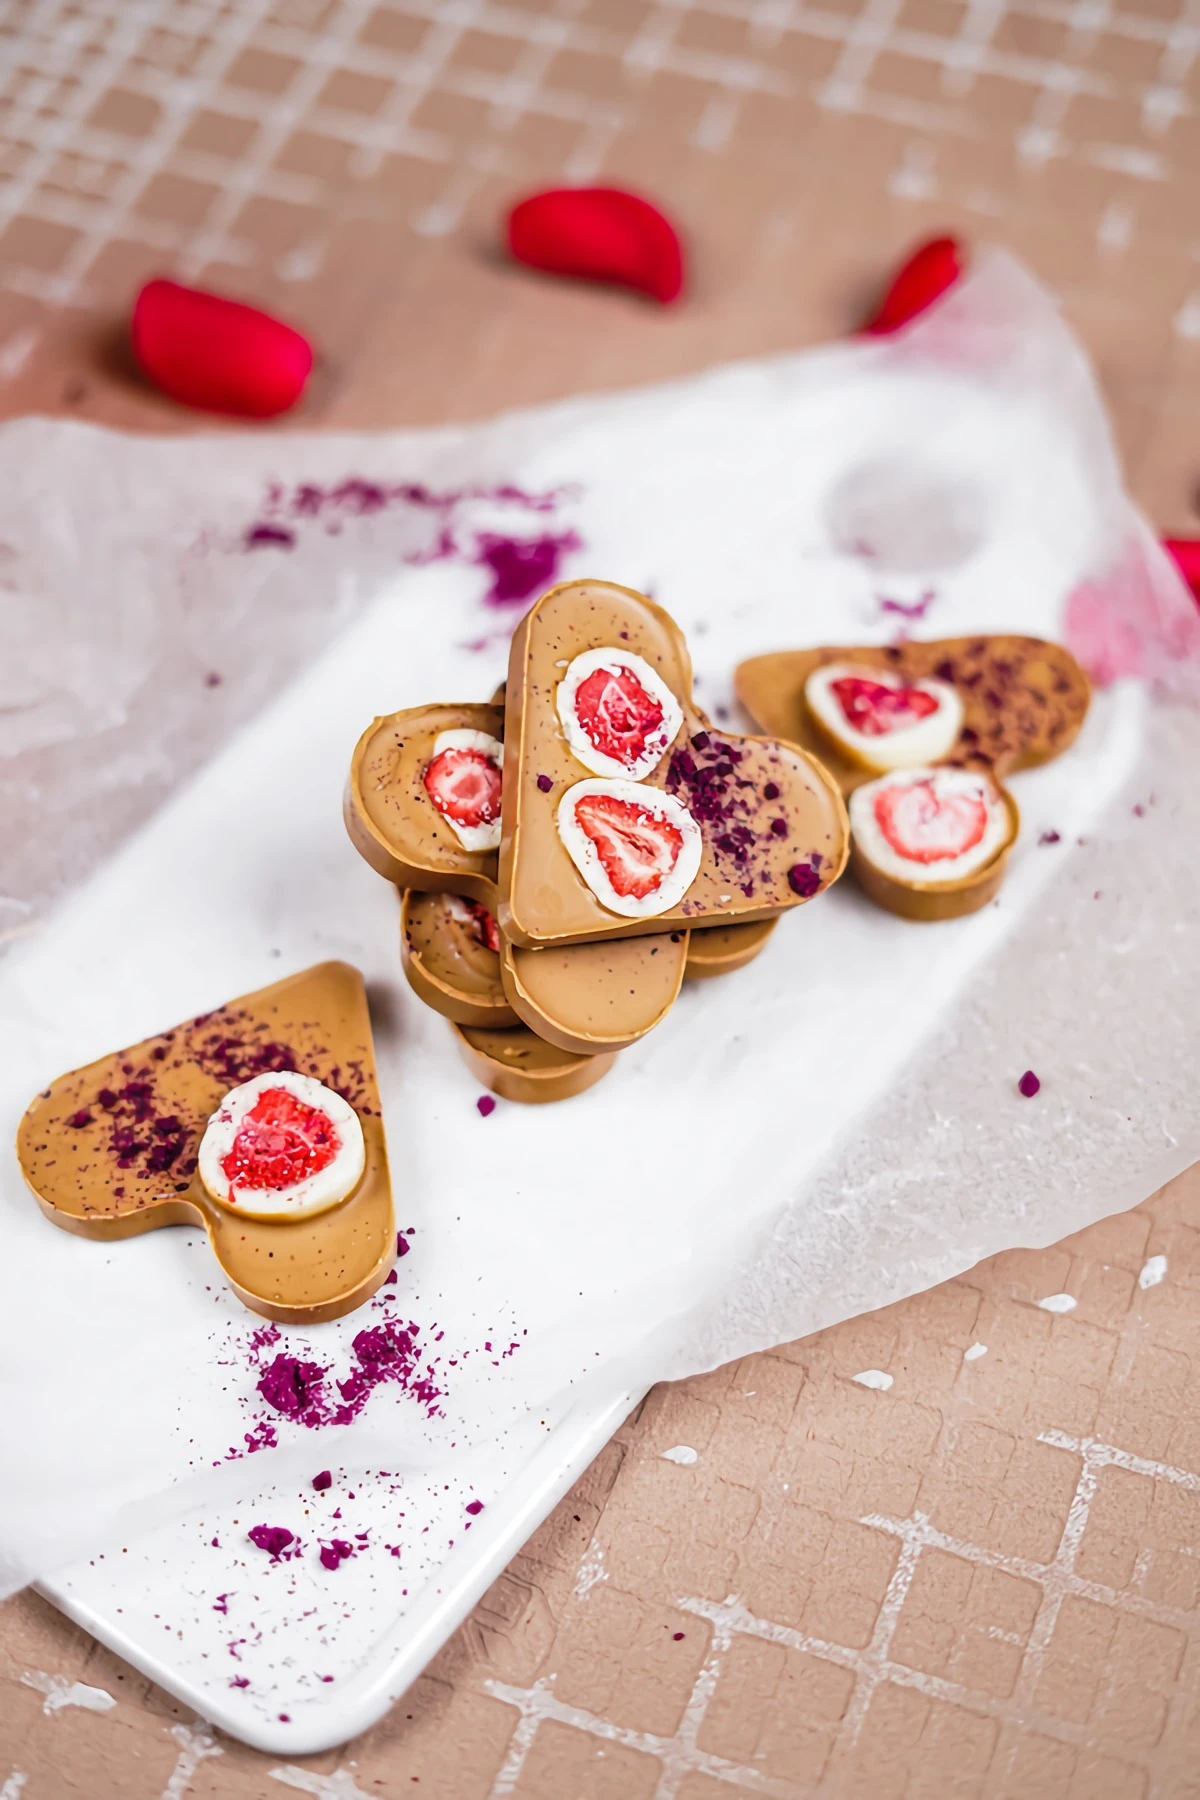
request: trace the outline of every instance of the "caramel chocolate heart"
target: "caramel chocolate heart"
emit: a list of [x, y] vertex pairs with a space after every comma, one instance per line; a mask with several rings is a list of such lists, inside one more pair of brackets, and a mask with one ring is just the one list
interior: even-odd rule
[[1020, 827], [1016, 803], [1000, 782], [1003, 775], [1051, 760], [1070, 747], [1082, 726], [1091, 696], [1087, 677], [1067, 651], [1042, 639], [1005, 635], [874, 646], [831, 646], [759, 656], [740, 665], [735, 676], [736, 693], [758, 724], [789, 733], [821, 754], [850, 802], [853, 872], [869, 898], [907, 917], [929, 921], [955, 917], [982, 907], [995, 896]]
[[[499, 778], [497, 748], [505, 730], [503, 707], [490, 705], [425, 706], [379, 718], [362, 734], [353, 756], [344, 809], [350, 838], [371, 866], [403, 888], [465, 895], [495, 915], [498, 909], [496, 849], [480, 849], [476, 831], [490, 824], [492, 788], [485, 767], [490, 758]], [[660, 1022], [675, 1000], [687, 965], [688, 933], [679, 929], [657, 934], [651, 942], [610, 947], [606, 954], [581, 956], [569, 947], [543, 953], [516, 947], [501, 932], [499, 968], [507, 1007], [534, 1032], [562, 1050], [581, 1055], [606, 1054], [629, 1046]], [[444, 987], [422, 981], [429, 959], [410, 960], [406, 972], [421, 997], [459, 1024], [484, 1026], [487, 1019], [468, 1016]]]
[[811, 752], [779, 737], [745, 737], [712, 728], [691, 699], [691, 662], [680, 630], [661, 608], [634, 591], [601, 581], [578, 581], [554, 588], [533, 606], [514, 635], [509, 665], [499, 884], [501, 931], [517, 947], [562, 947], [672, 930], [762, 922], [822, 891], [841, 875], [848, 854], [849, 830], [839, 789]]
[[64, 1229], [99, 1240], [120, 1239], [172, 1224], [201, 1225], [231, 1286], [249, 1309], [283, 1323], [312, 1323], [338, 1318], [364, 1303], [384, 1280], [394, 1260], [396, 1235], [371, 1031], [361, 974], [345, 963], [328, 961], [59, 1078], [29, 1105], [16, 1144], [23, 1175], [47, 1218]]

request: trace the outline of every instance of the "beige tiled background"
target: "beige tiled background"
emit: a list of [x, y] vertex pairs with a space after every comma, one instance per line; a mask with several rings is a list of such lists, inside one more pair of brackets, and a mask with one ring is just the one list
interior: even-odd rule
[[[944, 226], [1013, 247], [1055, 290], [1098, 361], [1136, 494], [1164, 528], [1200, 530], [1200, 4], [1193, 0], [1011, 5], [995, 0], [224, 0], [11, 0], [0, 19], [0, 402], [158, 430], [197, 428], [135, 381], [121, 329], [139, 280], [165, 269], [261, 300], [312, 331], [321, 362], [297, 423], [392, 425], [438, 421], [830, 337], [853, 326], [892, 259], [913, 236]], [[1014, 1252], [908, 1304], [651, 1396], [386, 1722], [341, 1752], [286, 1766], [220, 1738], [30, 1595], [0, 1608], [0, 1798], [34, 1800], [433, 1794], [437, 1800], [798, 1800], [810, 1794], [889, 1800], [1193, 1800], [1200, 1795], [1200, 1181], [1191, 1175], [1141, 1209], [1047, 1252]], [[629, 182], [659, 196], [688, 231], [694, 276], [688, 304], [668, 313], [620, 295], [543, 282], [502, 263], [496, 225], [507, 197], [561, 177]], [[76, 1680], [116, 1699], [104, 1712], [61, 1703]], [[869, 1369], [892, 1375], [886, 1392], [854, 1380]]]

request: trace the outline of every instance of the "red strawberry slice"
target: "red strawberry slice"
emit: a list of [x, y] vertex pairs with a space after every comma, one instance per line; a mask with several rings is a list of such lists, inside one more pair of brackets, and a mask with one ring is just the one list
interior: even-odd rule
[[952, 792], [939, 795], [933, 777], [883, 788], [874, 799], [875, 818], [887, 842], [900, 856], [923, 865], [959, 857], [974, 847], [982, 838], [988, 822], [988, 805], [982, 794]]
[[594, 845], [613, 891], [622, 898], [644, 899], [654, 894], [676, 865], [683, 845], [683, 835], [675, 825], [630, 801], [609, 794], [591, 794], [580, 797], [575, 807], [574, 819]]
[[832, 680], [830, 687], [851, 727], [866, 737], [878, 737], [915, 724], [938, 710], [939, 702], [936, 696], [914, 687], [894, 687], [865, 678], [849, 676]]
[[462, 909], [465, 922], [469, 923], [476, 941], [482, 946], [498, 954], [500, 949], [498, 925], [492, 914], [480, 904], [468, 899], [460, 899], [457, 903]]
[[665, 714], [662, 703], [647, 691], [631, 668], [596, 669], [579, 684], [574, 701], [576, 717], [596, 750], [631, 768], [644, 755], [650, 736], [662, 726]]
[[472, 747], [451, 747], [441, 751], [431, 759], [424, 772], [424, 784], [432, 804], [442, 816], [463, 827], [470, 828], [494, 823], [501, 814], [501, 769], [485, 751]]
[[333, 1161], [342, 1144], [328, 1114], [303, 1102], [286, 1088], [273, 1086], [262, 1091], [252, 1109], [242, 1118], [232, 1145], [220, 1164], [232, 1188], [255, 1191], [284, 1189], [322, 1171]]

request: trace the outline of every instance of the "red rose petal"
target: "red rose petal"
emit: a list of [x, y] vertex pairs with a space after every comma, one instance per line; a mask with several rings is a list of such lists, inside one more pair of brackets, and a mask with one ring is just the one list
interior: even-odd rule
[[264, 418], [286, 411], [299, 399], [312, 368], [313, 352], [305, 338], [291, 327], [252, 306], [160, 278], [144, 285], [135, 302], [131, 326], [132, 350], [144, 374], [157, 387], [181, 404], [208, 411]]
[[1162, 546], [1174, 562], [1195, 596], [1200, 600], [1200, 538], [1181, 539], [1177, 538], [1165, 538]]
[[896, 271], [875, 313], [862, 328], [867, 334], [884, 335], [895, 331], [923, 312], [955, 283], [964, 272], [967, 260], [965, 250], [957, 238], [946, 235], [921, 243]]
[[683, 256], [679, 236], [665, 215], [650, 202], [621, 188], [552, 188], [515, 204], [507, 220], [507, 243], [514, 260], [549, 273], [627, 286], [667, 305], [679, 297], [684, 281]]

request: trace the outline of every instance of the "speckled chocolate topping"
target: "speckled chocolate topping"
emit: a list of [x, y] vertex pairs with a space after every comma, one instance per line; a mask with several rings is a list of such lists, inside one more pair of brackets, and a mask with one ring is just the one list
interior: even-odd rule
[[[396, 1234], [369, 1019], [361, 973], [345, 963], [328, 961], [61, 1077], [31, 1103], [18, 1130], [17, 1149], [23, 1174], [48, 1219], [65, 1229], [95, 1239], [119, 1239], [171, 1224], [202, 1225], [230, 1283], [248, 1308], [280, 1322], [316, 1322], [343, 1316], [364, 1302], [382, 1284], [394, 1259]], [[242, 1218], [210, 1199], [196, 1172], [197, 1149], [207, 1121], [227, 1091], [254, 1076], [287, 1069], [312, 1076], [344, 1097], [358, 1115], [365, 1141], [366, 1167], [350, 1197], [326, 1213], [296, 1220]]]

